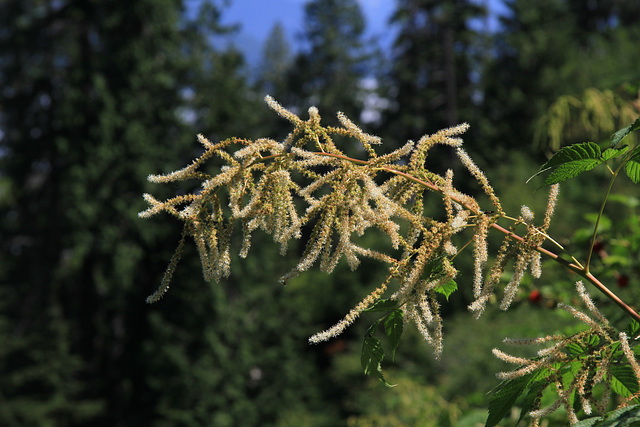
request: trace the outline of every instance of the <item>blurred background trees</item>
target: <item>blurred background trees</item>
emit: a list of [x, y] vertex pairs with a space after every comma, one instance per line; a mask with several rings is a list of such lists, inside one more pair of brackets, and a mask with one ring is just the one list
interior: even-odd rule
[[[195, 254], [186, 253], [168, 297], [150, 307], [143, 300], [157, 285], [180, 234], [174, 223], [138, 220], [147, 174], [179, 169], [198, 151], [194, 136], [198, 131], [215, 140], [231, 137], [281, 136], [286, 130], [260, 101], [267, 92], [300, 113], [315, 104], [329, 122], [340, 109], [356, 121], [364, 120], [392, 146], [461, 121], [470, 121], [469, 149], [479, 154], [499, 188], [511, 190], [515, 203], [542, 204], [523, 183], [546, 153], [584, 136], [599, 141], [627, 118], [638, 114], [640, 5], [635, 1], [509, 0], [498, 28], [483, 26], [488, 2], [397, 0], [389, 29], [395, 29], [393, 48], [386, 52], [364, 35], [366, 23], [357, 1], [308, 1], [305, 5], [301, 49], [294, 51], [281, 28], [275, 27], [265, 46], [263, 61], [253, 79], [241, 50], [214, 43], [217, 38], [233, 36], [234, 27], [222, 25], [225, 2], [90, 0], [8, 0], [0, 3], [0, 222], [3, 254], [0, 264], [0, 425], [16, 425], [195, 425], [236, 426], [292, 425], [406, 425], [446, 425], [485, 417], [483, 396], [491, 387], [495, 363], [488, 352], [502, 336], [531, 333], [529, 322], [520, 325], [489, 316], [492, 326], [473, 325], [473, 335], [488, 337], [474, 344], [474, 354], [485, 354], [464, 366], [435, 362], [418, 336], [407, 335], [393, 366], [401, 386], [388, 391], [360, 373], [358, 354], [363, 325], [327, 346], [308, 347], [306, 337], [336, 321], [378, 278], [374, 264], [354, 273], [344, 269], [330, 278], [311, 271], [281, 289], [275, 279], [292, 265], [290, 259], [275, 257], [271, 241], [235, 267], [236, 275], [220, 284], [204, 284]], [[448, 314], [457, 325], [444, 344], [464, 343], [468, 336], [465, 291], [460, 290]], [[532, 304], [523, 293], [519, 305], [528, 318], [548, 318], [540, 304]], [[585, 196], [568, 192], [565, 221], [583, 218], [575, 204]], [[381, 413], [381, 408], [408, 407], [442, 408], [440, 412]], [[605, 124], [588, 128], [584, 110]], [[625, 286], [625, 293], [640, 285], [635, 275]], [[612, 99], [604, 110], [597, 99]], [[384, 399], [385, 405], [371, 405], [372, 399]]]
[[[358, 2], [354, 0], [313, 0], [304, 4], [304, 22], [302, 34], [303, 50], [297, 54], [290, 74], [289, 95], [295, 97], [293, 105], [303, 112], [310, 105], [316, 105], [320, 111], [342, 111], [350, 117], [358, 119], [364, 108], [364, 101], [361, 88], [365, 78], [373, 75], [372, 71], [376, 69], [374, 61], [375, 45], [364, 39], [365, 20]], [[333, 116], [327, 119], [334, 120]]]
[[480, 30], [471, 28], [471, 20], [481, 18], [487, 11], [469, 0], [458, 0], [445, 2], [434, 0], [402, 0], [397, 2], [396, 10], [390, 22], [398, 31], [390, 58], [391, 62], [387, 85], [392, 104], [385, 118], [384, 131], [402, 141], [415, 138], [436, 129], [453, 126], [463, 120], [468, 121], [474, 110], [474, 93], [477, 89], [472, 80], [477, 80], [478, 69], [473, 67], [481, 45]]

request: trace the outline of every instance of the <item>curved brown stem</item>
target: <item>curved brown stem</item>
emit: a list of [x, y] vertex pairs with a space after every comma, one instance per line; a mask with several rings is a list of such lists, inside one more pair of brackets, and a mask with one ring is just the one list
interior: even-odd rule
[[[592, 284], [601, 292], [634, 319], [640, 323], [640, 315], [632, 308], [623, 301], [601, 282], [591, 273], [587, 271], [582, 267], [572, 262], [565, 260], [558, 255], [544, 248], [538, 246], [533, 249], [564, 266], [571, 271], [579, 275]], [[514, 239], [519, 241], [524, 242], [523, 238], [504, 228], [499, 225], [494, 223], [492, 227], [508, 235]]]
[[[583, 267], [575, 263], [565, 260], [555, 253], [548, 250], [540, 246], [533, 248], [543, 255], [561, 264], [571, 271], [576, 273], [595, 286], [601, 292], [635, 320], [640, 323], [640, 315], [636, 311], [623, 301], [587, 270]], [[394, 169], [389, 167], [383, 167], [389, 172], [403, 176], [413, 181], [421, 184], [436, 191], [441, 191], [437, 186], [429, 182], [423, 181], [403, 172]], [[495, 223], [490, 225], [495, 229], [500, 231], [519, 241], [524, 242], [524, 238], [514, 233]], [[462, 204], [465, 204], [461, 201], [456, 201]]]
[[[584, 267], [560, 257], [559, 255], [540, 246], [535, 246], [534, 250], [562, 265], [571, 271], [579, 275], [592, 284], [601, 292], [635, 320], [640, 323], [640, 315], [632, 308], [623, 301], [593, 275], [588, 270], [588, 265]], [[431, 182], [417, 178], [408, 173], [399, 170], [389, 166], [382, 166], [381, 169], [393, 174], [401, 176], [409, 180], [419, 184], [436, 192], [442, 193], [442, 189]], [[368, 162], [343, 155], [324, 152], [315, 154], [338, 158], [358, 164], [366, 165]], [[524, 242], [524, 238], [501, 226], [494, 222], [491, 227], [503, 233], [520, 242]], [[454, 200], [464, 206], [466, 204], [461, 200], [456, 200], [456, 196], [450, 196]]]

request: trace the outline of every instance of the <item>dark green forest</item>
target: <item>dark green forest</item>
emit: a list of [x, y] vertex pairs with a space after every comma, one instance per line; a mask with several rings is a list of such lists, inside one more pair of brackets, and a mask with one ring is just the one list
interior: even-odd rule
[[[312, 269], [283, 287], [277, 279], [292, 267], [296, 255], [278, 256], [278, 246], [270, 238], [257, 236], [251, 254], [243, 260], [232, 254], [233, 274], [217, 283], [204, 281], [196, 250], [189, 241], [167, 296], [151, 306], [144, 301], [158, 286], [181, 234], [174, 218], [140, 220], [138, 213], [146, 208], [142, 193], [169, 197], [190, 190], [189, 186], [162, 188], [146, 181], [149, 174], [166, 173], [183, 167], [200, 154], [196, 133], [215, 141], [231, 137], [282, 139], [290, 130], [287, 124], [262, 102], [267, 93], [287, 108], [301, 114], [314, 104], [330, 125], [340, 110], [370, 133], [381, 136], [388, 151], [442, 128], [468, 121], [465, 144], [510, 208], [545, 206], [545, 199], [527, 179], [561, 146], [586, 140], [604, 141], [612, 132], [636, 119], [640, 111], [640, 3], [635, 0], [504, 0], [506, 12], [492, 32], [486, 25], [486, 2], [466, 0], [396, 0], [389, 26], [396, 38], [388, 51], [366, 36], [367, 23], [357, 0], [308, 0], [304, 5], [300, 50], [296, 51], [279, 23], [264, 42], [261, 63], [255, 68], [230, 41], [239, 30], [235, 25], [223, 25], [228, 0], [7, 0], [0, 2], [0, 294], [0, 426], [475, 426], [487, 419], [487, 393], [499, 382], [493, 373], [506, 369], [490, 352], [506, 336], [534, 336], [575, 327], [573, 320], [555, 312], [553, 302], [571, 298], [573, 279], [553, 267], [540, 280], [527, 279], [509, 314], [490, 307], [485, 317], [475, 322], [467, 310], [471, 291], [463, 279], [442, 312], [449, 322], [440, 361], [415, 330], [407, 332], [393, 362], [385, 362], [385, 376], [396, 387], [389, 389], [360, 370], [360, 346], [368, 322], [359, 322], [336, 340], [309, 346], [307, 338], [335, 323], [384, 277], [384, 269], [372, 262], [352, 272], [344, 262], [331, 277]], [[562, 188], [559, 217], [551, 228], [568, 245], [584, 243], [591, 219], [583, 214], [597, 209], [603, 190], [597, 176]], [[633, 306], [640, 294], [638, 253], [633, 260], [601, 267], [615, 270], [613, 287]], [[621, 186], [619, 208], [610, 213], [611, 240], [618, 216], [626, 209], [636, 215], [637, 190]], [[449, 153], [443, 152], [435, 168], [456, 168]]]

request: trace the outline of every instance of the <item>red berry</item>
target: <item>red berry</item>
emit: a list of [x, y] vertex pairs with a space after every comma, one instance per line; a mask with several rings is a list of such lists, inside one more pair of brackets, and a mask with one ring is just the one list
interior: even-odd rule
[[529, 302], [533, 304], [538, 304], [542, 300], [542, 296], [539, 290], [536, 289], [531, 291], [528, 297]]
[[616, 279], [619, 287], [624, 288], [628, 286], [629, 282], [629, 277], [625, 274], [620, 274], [622, 275], [618, 275]]
[[599, 241], [595, 241], [593, 245], [593, 252], [598, 253], [604, 249], [604, 245], [603, 242]]

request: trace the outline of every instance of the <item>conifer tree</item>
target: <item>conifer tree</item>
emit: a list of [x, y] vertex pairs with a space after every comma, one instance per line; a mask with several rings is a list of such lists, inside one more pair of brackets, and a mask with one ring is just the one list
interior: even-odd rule
[[469, 26], [469, 20], [481, 16], [484, 10], [467, 0], [438, 1], [430, 0], [401, 0], [390, 22], [400, 30], [394, 44], [392, 69], [390, 78], [392, 106], [387, 117], [386, 131], [403, 141], [436, 129], [456, 124], [462, 120], [470, 120], [473, 89], [470, 72], [474, 51], [474, 42], [480, 37]]
[[[192, 140], [186, 118], [195, 110], [185, 97], [185, 89], [203, 79], [197, 55], [205, 50], [194, 25], [181, 21], [184, 4], [180, 1], [88, 1], [11, 0], [0, 3], [0, 115], [2, 195], [0, 201], [3, 279], [0, 288], [0, 382], [1, 396], [0, 425], [144, 425], [159, 411], [152, 402], [172, 388], [162, 386], [185, 372], [163, 372], [145, 359], [159, 355], [161, 342], [149, 344], [155, 333], [142, 303], [147, 292], [155, 285], [160, 259], [150, 253], [168, 248], [157, 237], [172, 235], [166, 227], [144, 227], [137, 221], [138, 199], [151, 165], [170, 168]], [[236, 69], [231, 67], [210, 78], [208, 84], [221, 86]]]
[[594, 87], [600, 90], [615, 90], [630, 77], [637, 76], [637, 66], [632, 45], [638, 34], [634, 19], [640, 12], [640, 7], [637, 2], [625, 0], [612, 2], [602, 1], [587, 2], [576, 0], [545, 0], [534, 3], [518, 0], [511, 0], [505, 3], [509, 10], [501, 19], [501, 31], [495, 35], [493, 53], [483, 77], [483, 115], [487, 120], [487, 126], [483, 126], [483, 134], [497, 146], [512, 146], [516, 140], [520, 147], [533, 147], [532, 143], [540, 133], [541, 127], [540, 119], [558, 98], [566, 95], [577, 96], [587, 88]]
[[305, 46], [303, 50], [296, 58], [290, 85], [291, 91], [297, 94], [299, 99], [296, 103], [299, 108], [313, 104], [331, 110], [339, 110], [358, 118], [364, 107], [364, 101], [360, 95], [360, 88], [363, 78], [374, 74], [373, 65], [375, 50], [364, 40], [365, 20], [358, 2], [354, 0], [312, 0], [305, 4], [304, 28], [302, 35]]
[[292, 52], [282, 23], [278, 22], [273, 27], [269, 35], [264, 44], [262, 58], [260, 68], [259, 84], [262, 91], [273, 96], [285, 95], [288, 91], [286, 87], [287, 81], [286, 77], [290, 69], [292, 58]]

